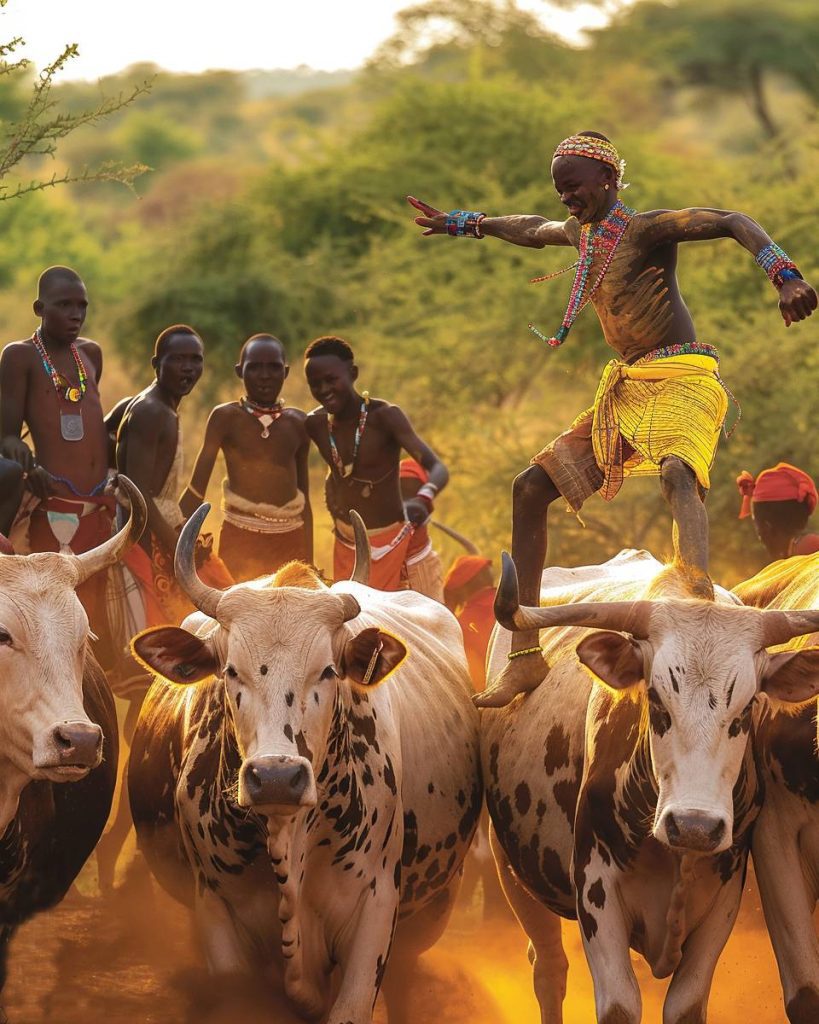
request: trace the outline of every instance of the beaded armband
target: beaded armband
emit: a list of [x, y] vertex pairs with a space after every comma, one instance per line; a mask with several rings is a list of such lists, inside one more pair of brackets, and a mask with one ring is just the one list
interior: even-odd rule
[[416, 497], [422, 499], [428, 506], [430, 510], [432, 510], [434, 502], [438, 489], [434, 484], [427, 482], [420, 487], [416, 494]]
[[779, 290], [786, 280], [801, 279], [802, 276], [795, 264], [778, 245], [772, 243], [760, 249], [755, 258], [756, 263], [764, 270], [774, 286]]
[[455, 210], [446, 215], [446, 231], [448, 235], [455, 237], [472, 237], [480, 239], [484, 237], [479, 228], [481, 221], [487, 216], [482, 212]]

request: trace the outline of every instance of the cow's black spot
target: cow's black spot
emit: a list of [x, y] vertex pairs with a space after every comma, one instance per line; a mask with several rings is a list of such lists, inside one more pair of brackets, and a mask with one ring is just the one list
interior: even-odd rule
[[295, 696], [293, 691], [286, 691], [285, 697], [286, 703], [289, 708], [293, 706]]
[[237, 691], [236, 698], [236, 705], [237, 709], [239, 709], [241, 704], [242, 695], [242, 691]]
[[402, 863], [406, 866], [410, 866], [416, 859], [418, 847], [418, 828], [417, 819], [415, 813], [410, 810], [404, 814], [404, 837], [402, 856]]
[[715, 710], [717, 706], [717, 701], [716, 697], [713, 692], [709, 692], [708, 702], [710, 710]]
[[595, 906], [602, 910], [605, 906], [606, 898], [605, 890], [601, 879], [599, 879], [589, 887], [588, 894], [589, 901]]
[[569, 765], [569, 758], [570, 740], [568, 735], [560, 724], [556, 723], [551, 729], [547, 737], [544, 758], [544, 768], [549, 776], [553, 775], [556, 770]]
[[531, 794], [528, 785], [523, 781], [515, 788], [515, 804], [518, 814], [522, 816], [527, 814], [531, 805]]
[[283, 729], [284, 734], [287, 739], [292, 742], [294, 738], [293, 729], [290, 723], [286, 723]]
[[268, 672], [268, 667], [265, 663], [260, 666], [260, 672], [263, 676], [267, 674]]
[[675, 693], [679, 693], [679, 685], [676, 677], [673, 671], [669, 666], [669, 676], [671, 681], [672, 687]]

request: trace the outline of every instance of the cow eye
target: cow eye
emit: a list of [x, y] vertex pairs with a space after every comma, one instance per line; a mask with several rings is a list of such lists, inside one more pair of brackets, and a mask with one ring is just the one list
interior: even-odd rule
[[12, 638], [10, 633], [4, 628], [0, 627], [0, 646], [12, 646]]
[[225, 669], [225, 673], [229, 678], [234, 679], [238, 677], [238, 673], [236, 669], [232, 665], [228, 664]]
[[323, 680], [327, 680], [334, 677], [338, 677], [338, 673], [333, 665], [328, 665], [322, 673], [320, 678]]

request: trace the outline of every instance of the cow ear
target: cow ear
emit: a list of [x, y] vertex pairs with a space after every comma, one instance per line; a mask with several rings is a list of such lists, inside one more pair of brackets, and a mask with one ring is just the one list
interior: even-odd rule
[[360, 686], [371, 687], [384, 681], [403, 661], [407, 654], [407, 649], [401, 640], [375, 627], [368, 627], [346, 641], [342, 658], [342, 674]]
[[769, 654], [762, 674], [761, 689], [773, 698], [788, 703], [800, 703], [816, 697], [819, 693], [819, 647], [810, 647], [794, 651], [785, 651]]
[[216, 673], [218, 665], [211, 646], [200, 638], [179, 627], [161, 626], [144, 630], [131, 640], [131, 649], [136, 660], [150, 670], [173, 682], [180, 684], [194, 683]]
[[583, 638], [575, 648], [579, 661], [604, 683], [613, 689], [622, 690], [644, 679], [644, 665], [642, 653], [638, 644], [629, 637], [617, 632], [603, 630], [594, 632]]

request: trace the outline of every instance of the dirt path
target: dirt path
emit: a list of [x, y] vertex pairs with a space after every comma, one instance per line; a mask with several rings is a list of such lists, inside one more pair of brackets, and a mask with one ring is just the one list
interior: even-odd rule
[[[245, 1024], [297, 1024], [298, 1019], [267, 995], [251, 991], [245, 982], [236, 990], [211, 985], [200, 963], [186, 913], [142, 883], [132, 886], [128, 898], [70, 900], [22, 928], [12, 947], [5, 1006], [12, 1024]], [[532, 993], [525, 938], [513, 919], [504, 917], [488, 926], [480, 922], [480, 903], [459, 907], [444, 938], [424, 960], [424, 971], [406, 995], [417, 1024], [536, 1024], [540, 1019]], [[708, 1024], [733, 1024], [744, 1019], [759, 1024], [781, 1024], [784, 1017], [775, 966], [753, 892], [748, 892], [737, 929], [723, 956], [715, 983]], [[564, 1024], [589, 1024], [594, 1018], [591, 983], [574, 923], [564, 924], [564, 939], [571, 964]], [[635, 963], [644, 997], [645, 1024], [658, 1024], [664, 984], [654, 981], [640, 961]], [[377, 1006], [376, 1024], [386, 1024], [383, 1006]]]

